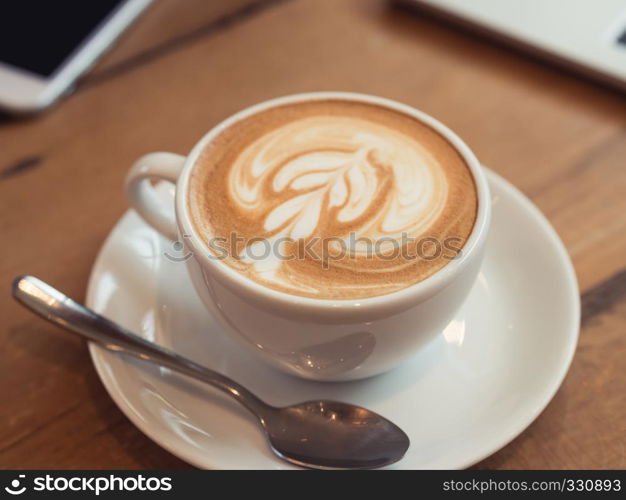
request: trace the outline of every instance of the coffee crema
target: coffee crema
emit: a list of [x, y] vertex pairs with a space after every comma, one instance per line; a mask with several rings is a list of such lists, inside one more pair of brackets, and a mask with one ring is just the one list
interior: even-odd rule
[[189, 208], [192, 221], [199, 235], [222, 262], [259, 284], [294, 295], [326, 299], [355, 299], [388, 294], [422, 281], [443, 267], [461, 250], [473, 227], [477, 211], [477, 196], [472, 176], [463, 158], [446, 138], [416, 118], [385, 107], [367, 103], [332, 99], [281, 105], [257, 113], [241, 120], [223, 130], [204, 148], [193, 170], [189, 185]]

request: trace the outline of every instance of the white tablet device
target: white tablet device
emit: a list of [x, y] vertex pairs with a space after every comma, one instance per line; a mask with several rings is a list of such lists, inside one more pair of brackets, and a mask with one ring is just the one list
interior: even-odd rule
[[422, 8], [510, 43], [520, 48], [528, 50], [551, 61], [581, 72], [626, 91], [626, 0], [408, 0], [397, 0], [405, 4]]
[[88, 69], [113, 41], [149, 4], [152, 0], [12, 0], [0, 3], [0, 108], [9, 113], [27, 113], [40, 110], [50, 105], [61, 95], [68, 90], [79, 75]]

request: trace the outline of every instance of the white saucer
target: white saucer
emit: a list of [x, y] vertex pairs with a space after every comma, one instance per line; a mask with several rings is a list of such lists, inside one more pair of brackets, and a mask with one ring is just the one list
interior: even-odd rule
[[[363, 381], [343, 383], [318, 383], [296, 379], [278, 372], [256, 360], [225, 337], [194, 294], [184, 264], [164, 257], [183, 257], [182, 251], [156, 234], [131, 211], [124, 215], [108, 238], [94, 266], [87, 293], [87, 305], [134, 331], [234, 378], [274, 405], [284, 405], [316, 398], [330, 398], [365, 406], [391, 419], [406, 431], [412, 442], [406, 457], [393, 468], [464, 468], [478, 462], [511, 441], [533, 421], [552, 398], [567, 372], [576, 346], [580, 314], [579, 292], [571, 262], [558, 236], [538, 209], [511, 184], [489, 171], [493, 203], [493, 223], [482, 270], [467, 302], [441, 336], [403, 365], [387, 374]], [[164, 369], [112, 353], [92, 344], [90, 350], [97, 372], [114, 401], [141, 431], [176, 456], [200, 468], [246, 468], [265, 469], [292, 468], [272, 455], [256, 422], [237, 404], [197, 383]], [[173, 190], [163, 185], [161, 195], [172, 198]]]

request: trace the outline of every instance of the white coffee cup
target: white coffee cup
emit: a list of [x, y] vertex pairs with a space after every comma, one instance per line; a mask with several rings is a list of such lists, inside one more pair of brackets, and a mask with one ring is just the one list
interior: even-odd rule
[[[437, 120], [409, 106], [375, 96], [338, 92], [316, 92], [278, 98], [247, 108], [217, 125], [198, 142], [187, 157], [169, 153], [151, 153], [139, 159], [128, 173], [126, 187], [131, 203], [144, 219], [167, 238], [183, 241], [192, 256], [185, 261], [196, 291], [209, 311], [218, 319], [228, 333], [253, 353], [283, 371], [309, 379], [333, 381], [360, 379], [387, 371], [414, 353], [443, 331], [466, 298], [477, 276], [481, 263], [490, 222], [491, 207], [488, 185], [482, 168], [475, 156], [460, 138]], [[475, 224], [460, 254], [427, 279], [393, 293], [369, 298], [346, 300], [317, 299], [292, 295], [266, 287], [244, 276], [216, 258], [200, 237], [191, 221], [187, 201], [189, 180], [200, 153], [222, 131], [236, 122], [266, 109], [289, 103], [330, 99], [349, 100], [374, 104], [396, 110], [420, 120], [447, 138], [465, 160], [473, 176], [477, 192], [478, 208]], [[176, 183], [175, 214], [158, 199], [150, 182], [154, 178]]]

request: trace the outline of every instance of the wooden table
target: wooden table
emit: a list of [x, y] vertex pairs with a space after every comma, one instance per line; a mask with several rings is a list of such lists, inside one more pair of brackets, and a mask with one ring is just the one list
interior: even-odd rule
[[189, 467], [142, 435], [116, 407], [99, 382], [83, 342], [61, 333], [17, 306], [8, 295], [11, 279], [22, 272], [38, 275], [81, 300], [92, 265], [103, 239], [128, 206], [121, 189], [128, 166], [142, 153], [159, 150], [185, 153], [209, 127], [241, 108], [278, 95], [315, 90], [348, 90], [380, 95], [409, 103], [441, 119], [464, 137], [483, 162], [521, 188], [543, 210], [565, 242], [576, 268], [584, 302], [581, 338], [573, 365], [560, 391], [539, 418], [512, 443], [477, 466], [483, 468], [626, 468], [626, 103], [623, 95], [570, 75], [429, 18], [393, 8], [385, 0], [187, 1], [158, 0], [62, 104], [38, 117], [16, 121], [5, 118], [0, 121], [1, 279], [1, 346], [0, 467], [184, 468]]

